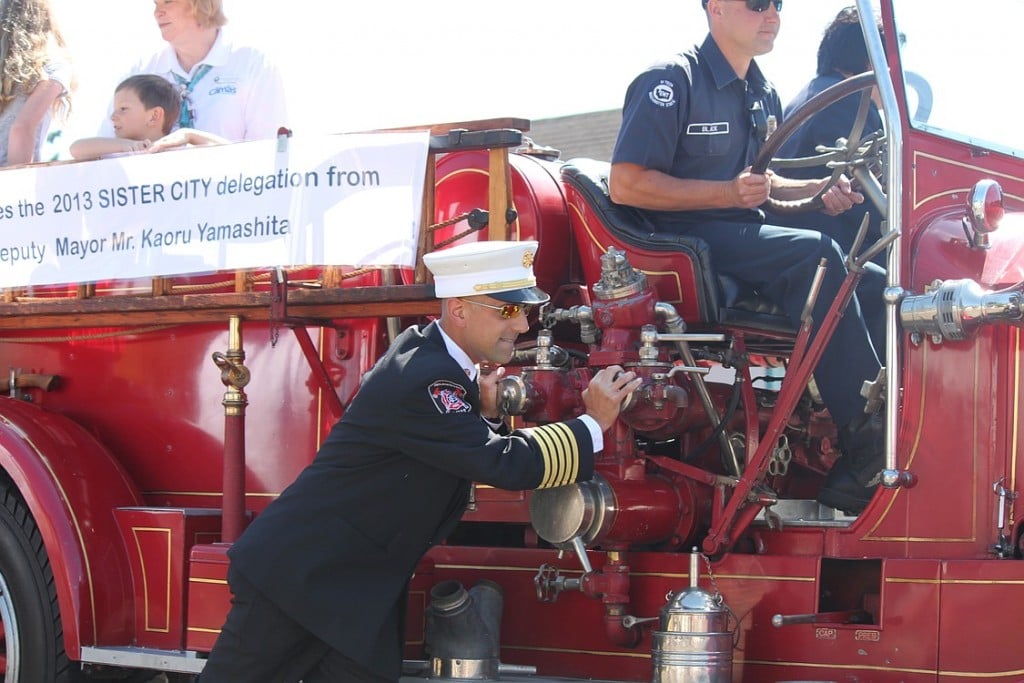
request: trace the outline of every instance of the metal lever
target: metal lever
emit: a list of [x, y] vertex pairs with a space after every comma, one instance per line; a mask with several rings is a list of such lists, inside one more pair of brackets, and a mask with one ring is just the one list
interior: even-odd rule
[[534, 578], [537, 600], [541, 602], [556, 602], [560, 593], [565, 590], [581, 590], [582, 578], [567, 578], [561, 575], [557, 567], [550, 564], [542, 564]]
[[864, 624], [871, 623], [871, 617], [869, 613], [860, 609], [790, 615], [777, 614], [772, 617], [772, 625], [777, 628], [790, 625], [819, 623]]
[[[545, 563], [539, 569], [534, 579], [538, 602], [556, 602], [560, 592], [567, 590], [582, 590], [584, 578], [594, 572], [586, 552], [586, 548], [580, 536], [574, 536], [569, 543], [577, 555], [584, 572], [580, 578], [567, 578], [561, 575], [558, 568], [553, 565]], [[559, 558], [563, 556], [564, 549], [559, 549]]]
[[630, 629], [637, 625], [660, 620], [660, 617], [638, 617], [631, 615], [624, 615], [621, 620], [622, 626], [626, 629]]
[[570, 542], [579, 560], [584, 571], [584, 576], [593, 573], [593, 570], [586, 552], [585, 546], [580, 536], [574, 536]]

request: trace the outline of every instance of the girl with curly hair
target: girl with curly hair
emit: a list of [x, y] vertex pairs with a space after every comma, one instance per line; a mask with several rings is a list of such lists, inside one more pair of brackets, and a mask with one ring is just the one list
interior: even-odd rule
[[40, 151], [53, 114], [65, 120], [70, 109], [70, 95], [72, 87], [72, 72], [66, 44], [56, 24], [49, 0], [1, 0], [0, 5], [0, 165], [9, 166], [39, 161]]

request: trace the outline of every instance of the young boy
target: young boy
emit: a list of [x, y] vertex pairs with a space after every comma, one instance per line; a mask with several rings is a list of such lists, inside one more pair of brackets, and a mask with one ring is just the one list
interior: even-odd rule
[[162, 77], [152, 74], [142, 74], [129, 77], [120, 83], [115, 90], [113, 111], [111, 118], [116, 138], [96, 137], [77, 140], [70, 146], [70, 154], [77, 159], [94, 159], [106, 156], [147, 151], [154, 152], [190, 145], [220, 144], [228, 141], [215, 135], [188, 128], [171, 131], [179, 116], [182, 100], [178, 89]]

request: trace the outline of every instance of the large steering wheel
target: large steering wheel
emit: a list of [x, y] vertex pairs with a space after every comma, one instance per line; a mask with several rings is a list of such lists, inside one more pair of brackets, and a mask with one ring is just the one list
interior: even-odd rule
[[[837, 83], [813, 97], [789, 117], [769, 138], [753, 162], [752, 173], [763, 174], [770, 167], [774, 169], [821, 166], [831, 171], [830, 179], [814, 196], [799, 200], [786, 201], [768, 198], [767, 206], [774, 211], [783, 214], [823, 209], [824, 205], [821, 198], [844, 174], [858, 182], [859, 188], [884, 216], [887, 212], [887, 203], [884, 190], [886, 137], [884, 131], [869, 131], [866, 136], [863, 131], [870, 105], [872, 90], [876, 83], [873, 72], [866, 72]], [[774, 155], [799, 127], [812, 117], [833, 104], [857, 92], [861, 93], [858, 112], [847, 138], [837, 141], [836, 147], [820, 147], [817, 155], [795, 159], [775, 159]]]

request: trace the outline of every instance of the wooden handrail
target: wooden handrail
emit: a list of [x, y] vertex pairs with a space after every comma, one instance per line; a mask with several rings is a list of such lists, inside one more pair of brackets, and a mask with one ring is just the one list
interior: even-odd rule
[[390, 128], [377, 129], [368, 132], [393, 132], [427, 130], [432, 135], [444, 135], [455, 130], [479, 131], [501, 129], [515, 129], [525, 133], [530, 130], [531, 123], [529, 119], [510, 117], [500, 117], [502, 118], [483, 119], [458, 122], [419, 125]]
[[[85, 299], [63, 298], [26, 302], [0, 303], [0, 331], [81, 327], [136, 326], [214, 322], [222, 323], [228, 316], [237, 315], [248, 321], [270, 321], [272, 293], [265, 292], [212, 293], [158, 296], [104, 296]], [[438, 315], [440, 308], [431, 284], [397, 285], [290, 290], [288, 298], [288, 309], [296, 315], [324, 320], [359, 317]]]

